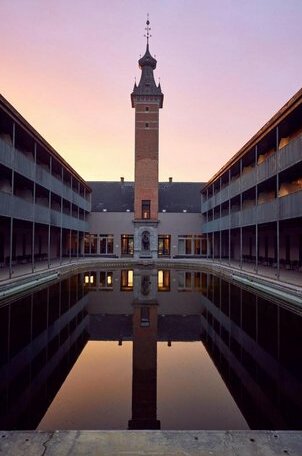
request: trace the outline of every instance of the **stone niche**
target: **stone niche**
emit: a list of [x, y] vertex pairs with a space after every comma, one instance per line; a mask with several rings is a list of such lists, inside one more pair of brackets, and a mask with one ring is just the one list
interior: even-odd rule
[[157, 258], [158, 254], [158, 236], [157, 223], [135, 223], [134, 234], [134, 258], [151, 258], [149, 259]]
[[142, 269], [134, 269], [134, 285], [133, 292], [135, 301], [142, 304], [147, 303], [152, 303], [156, 301], [157, 297], [158, 279], [157, 274], [157, 270], [153, 269], [146, 268]]

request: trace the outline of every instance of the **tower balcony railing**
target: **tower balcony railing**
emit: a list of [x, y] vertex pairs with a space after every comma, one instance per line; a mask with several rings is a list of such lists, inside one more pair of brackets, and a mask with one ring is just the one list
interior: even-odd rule
[[233, 197], [238, 195], [244, 191], [254, 187], [258, 183], [260, 183], [270, 178], [292, 166], [302, 161], [302, 134], [284, 147], [273, 154], [262, 163], [256, 166], [233, 181], [227, 186], [207, 200], [202, 201], [202, 213], [205, 213], [211, 209]]
[[17, 149], [6, 143], [0, 138], [0, 163], [9, 168], [14, 170], [21, 175], [51, 191], [59, 196], [71, 201], [76, 204], [81, 208], [87, 211], [91, 211], [90, 202], [80, 195], [54, 176], [48, 171], [38, 164], [35, 165], [34, 161], [29, 158]]

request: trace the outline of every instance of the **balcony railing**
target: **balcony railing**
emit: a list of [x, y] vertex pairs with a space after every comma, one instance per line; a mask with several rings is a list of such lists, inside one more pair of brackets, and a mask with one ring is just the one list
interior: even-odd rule
[[56, 194], [76, 204], [81, 208], [87, 211], [91, 211], [90, 202], [74, 191], [55, 177], [51, 175], [48, 171], [38, 164], [35, 166], [34, 161], [29, 158], [17, 149], [15, 149], [10, 145], [6, 143], [0, 138], [0, 163], [11, 169], [13, 168], [21, 175], [33, 181]]
[[215, 231], [223, 230], [231, 228], [231, 229], [248, 226], [255, 225], [256, 223], [261, 224], [275, 222], [278, 220], [284, 220], [293, 218], [302, 217], [302, 190], [297, 192], [278, 198], [272, 200], [268, 202], [251, 207], [230, 214], [230, 218], [231, 222], [229, 227], [229, 216], [225, 216], [220, 219], [217, 219], [203, 224], [202, 229], [203, 233], [211, 233]]
[[285, 219], [297, 217], [302, 217], [302, 190], [297, 192], [296, 192], [279, 198], [279, 215], [280, 219]]
[[2, 140], [0, 138], [0, 163], [10, 168], [12, 168], [13, 162], [13, 154], [14, 150], [13, 149], [10, 145], [6, 143]]
[[88, 231], [88, 224], [86, 221], [75, 218], [65, 214], [61, 216], [61, 212], [49, 209], [48, 207], [33, 203], [24, 199], [11, 194], [0, 191], [0, 216], [11, 217], [20, 220], [27, 221], [39, 223], [48, 225], [49, 223], [54, 226], [60, 227], [62, 222], [62, 228], [71, 229], [77, 231]]
[[302, 135], [301, 135], [290, 142], [288, 145], [277, 151], [263, 162], [244, 174], [239, 178], [231, 182], [229, 186], [226, 187], [215, 195], [202, 202], [202, 213], [205, 213], [211, 209], [233, 197], [238, 195], [242, 192], [254, 187], [256, 183], [260, 183], [276, 175], [277, 171], [281, 172], [290, 167], [302, 161]]

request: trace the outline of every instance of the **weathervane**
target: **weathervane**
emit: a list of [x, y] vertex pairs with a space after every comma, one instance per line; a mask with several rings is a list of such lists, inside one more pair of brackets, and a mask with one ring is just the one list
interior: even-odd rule
[[146, 24], [147, 26], [145, 28], [146, 32], [147, 33], [143, 36], [147, 38], [147, 46], [149, 43], [149, 39], [152, 35], [150, 33], [151, 28], [150, 25], [149, 17], [149, 13], [147, 13], [147, 19]]

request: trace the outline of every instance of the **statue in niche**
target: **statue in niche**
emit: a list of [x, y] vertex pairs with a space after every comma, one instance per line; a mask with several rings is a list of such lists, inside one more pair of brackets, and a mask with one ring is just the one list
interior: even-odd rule
[[144, 297], [145, 296], [149, 295], [150, 291], [150, 276], [146, 275], [145, 275], [141, 277], [141, 293]]
[[145, 251], [149, 251], [150, 249], [150, 237], [149, 232], [145, 231], [142, 234], [142, 250]]

